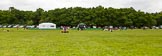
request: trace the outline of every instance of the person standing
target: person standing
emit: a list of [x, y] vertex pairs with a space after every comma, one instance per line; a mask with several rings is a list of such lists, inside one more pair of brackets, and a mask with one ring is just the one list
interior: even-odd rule
[[113, 30], [113, 26], [109, 26], [109, 31], [112, 32]]

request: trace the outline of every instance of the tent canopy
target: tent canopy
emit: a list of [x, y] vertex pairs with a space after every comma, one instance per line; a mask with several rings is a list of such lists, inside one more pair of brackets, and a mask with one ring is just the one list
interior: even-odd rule
[[37, 28], [42, 29], [56, 29], [56, 24], [52, 23], [43, 23], [39, 24], [39, 27]]
[[87, 25], [84, 23], [80, 23], [77, 25]]

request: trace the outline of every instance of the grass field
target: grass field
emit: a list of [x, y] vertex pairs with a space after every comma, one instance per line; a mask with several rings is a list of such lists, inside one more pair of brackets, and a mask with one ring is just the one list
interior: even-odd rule
[[86, 30], [84, 31], [70, 30], [70, 33], [60, 33], [60, 30], [20, 30], [10, 29], [10, 32], [7, 32], [0, 30], [0, 56], [162, 56], [162, 30], [128, 30], [120, 31], [120, 30], [112, 32], [97, 30]]

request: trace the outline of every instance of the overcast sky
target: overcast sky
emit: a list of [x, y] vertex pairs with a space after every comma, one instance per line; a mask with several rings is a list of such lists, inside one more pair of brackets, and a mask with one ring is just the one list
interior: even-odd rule
[[117, 8], [127, 8], [132, 7], [136, 9], [137, 10], [139, 10], [147, 12], [158, 12], [162, 11], [162, 0], [1, 0], [0, 3], [0, 9], [3, 10], [8, 10], [9, 7], [14, 7], [21, 10], [31, 10], [35, 11], [38, 8], [43, 8], [44, 10], [48, 10], [57, 8], [61, 8], [66, 7], [66, 8], [71, 7], [77, 7], [75, 6], [83, 7], [87, 7], [85, 8], [91, 7], [95, 7], [100, 5], [106, 7], [106, 8], [110, 7]]

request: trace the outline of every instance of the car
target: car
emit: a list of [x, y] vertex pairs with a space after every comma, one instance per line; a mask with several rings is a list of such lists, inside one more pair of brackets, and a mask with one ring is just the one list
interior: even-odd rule
[[34, 25], [29, 25], [27, 26], [25, 27], [27, 28], [34, 28]]
[[161, 24], [159, 28], [162, 29], [162, 25]]
[[14, 25], [13, 28], [15, 28], [19, 27], [19, 25]]
[[2, 26], [4, 25], [0, 25], [0, 28], [4, 27]]

